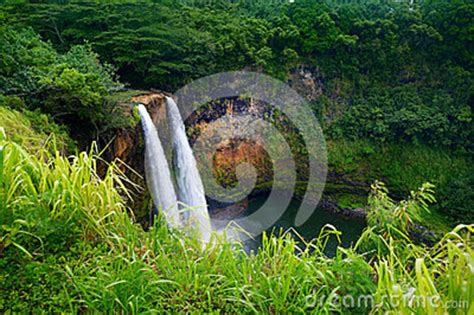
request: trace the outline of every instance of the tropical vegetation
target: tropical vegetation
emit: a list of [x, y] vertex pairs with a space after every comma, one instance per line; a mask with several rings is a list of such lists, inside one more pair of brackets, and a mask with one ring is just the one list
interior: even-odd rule
[[[128, 2], [74, 1], [3, 1], [0, 10], [0, 313], [20, 313], [280, 313], [474, 314], [474, 264], [473, 247], [474, 217], [473, 120], [473, 46], [474, 5], [468, 0], [375, 1], [296, 0], [288, 1], [165, 0]], [[217, 72], [249, 69], [282, 79], [307, 98], [326, 135], [330, 174], [344, 175], [349, 181], [370, 183], [370, 193], [364, 198], [367, 226], [358, 241], [328, 257], [324, 250], [330, 239], [340, 240], [340, 232], [327, 224], [312, 241], [302, 238], [295, 229], [264, 234], [260, 248], [249, 254], [240, 245], [218, 244], [204, 249], [198, 241], [168, 227], [161, 218], [145, 229], [139, 224], [133, 198], [145, 189], [127, 178], [121, 161], [108, 161], [101, 154], [119, 128], [135, 128], [136, 117], [124, 115], [123, 105], [135, 89], [173, 92], [194, 79]], [[436, 237], [429, 242], [420, 239], [417, 230], [429, 228]]]

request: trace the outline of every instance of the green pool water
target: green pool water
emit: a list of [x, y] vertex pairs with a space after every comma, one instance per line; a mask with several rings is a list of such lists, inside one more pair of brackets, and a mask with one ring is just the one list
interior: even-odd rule
[[[317, 206], [310, 218], [302, 225], [298, 227], [294, 227], [294, 222], [295, 217], [300, 205], [300, 201], [296, 200], [292, 200], [284, 213], [272, 227], [266, 230], [270, 232], [278, 233], [281, 229], [285, 231], [293, 227], [295, 228], [299, 235], [306, 240], [310, 240], [318, 236], [322, 228], [327, 224], [331, 224], [338, 230], [342, 232], [340, 244], [335, 236], [331, 237], [325, 249], [325, 253], [329, 256], [334, 256], [337, 246], [348, 247], [357, 241], [366, 225], [364, 220], [356, 218], [346, 218], [334, 213], [329, 212]], [[249, 206], [246, 214], [256, 211], [265, 203], [267, 196], [262, 195], [249, 199]], [[261, 236], [258, 236], [252, 241], [247, 242], [246, 247], [249, 251], [257, 249], [261, 243]]]

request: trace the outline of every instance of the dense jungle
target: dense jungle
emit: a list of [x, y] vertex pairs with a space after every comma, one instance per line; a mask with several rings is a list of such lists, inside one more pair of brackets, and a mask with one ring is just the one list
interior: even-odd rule
[[[323, 0], [240, 0], [167, 0], [157, 1], [0, 1], [0, 313], [100, 313], [147, 314], [164, 313], [465, 314], [474, 314], [474, 266], [473, 245], [474, 219], [474, 97], [474, 2], [467, 0], [367, 0], [363, 1]], [[290, 147], [296, 166], [295, 192], [288, 210], [279, 222], [259, 236], [251, 251], [242, 244], [214, 243], [203, 247], [198, 238], [170, 227], [150, 193], [144, 158], [146, 142], [136, 104], [143, 104], [158, 125], [165, 119], [166, 98], [195, 80], [221, 72], [243, 71], [267, 75], [284, 83], [300, 95], [321, 126], [327, 153], [327, 177], [317, 212], [300, 229], [288, 223], [305, 192], [309, 173], [308, 153], [299, 131], [286, 114], [247, 96], [214, 100], [184, 121], [191, 148], [201, 135], [217, 135], [221, 127], [212, 124], [228, 113], [236, 117], [249, 113], [275, 126]], [[264, 148], [239, 138], [230, 143], [221, 144], [213, 160], [212, 174], [223, 187], [235, 187], [240, 177], [235, 173], [239, 163], [252, 163], [257, 173], [256, 186], [246, 198], [232, 205], [207, 198], [210, 218], [244, 214], [257, 208], [269, 195], [276, 170]]]

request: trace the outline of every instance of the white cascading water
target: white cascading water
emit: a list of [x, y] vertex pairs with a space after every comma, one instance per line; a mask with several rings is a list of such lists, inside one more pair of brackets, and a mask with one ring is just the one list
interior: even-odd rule
[[176, 228], [180, 228], [181, 224], [177, 204], [177, 199], [171, 178], [170, 171], [158, 133], [156, 128], [144, 105], [139, 104], [138, 109], [140, 113], [145, 142], [145, 171], [147, 184], [155, 205], [157, 209], [162, 211], [170, 227]]
[[184, 217], [187, 222], [186, 223], [198, 228], [202, 241], [208, 242], [210, 238], [212, 230], [210, 218], [208, 212], [203, 184], [198, 170], [194, 156], [186, 135], [184, 124], [177, 106], [172, 98], [166, 97], [168, 121], [173, 140], [173, 157], [175, 169], [178, 194], [179, 201], [189, 207], [185, 211]]

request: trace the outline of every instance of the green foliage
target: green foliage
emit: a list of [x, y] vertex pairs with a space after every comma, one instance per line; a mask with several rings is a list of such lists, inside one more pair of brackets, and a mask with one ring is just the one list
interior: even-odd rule
[[[271, 5], [264, 1], [223, 1], [97, 2], [57, 4], [12, 2], [0, 10], [0, 312], [27, 313], [139, 313], [143, 312], [302, 313], [365, 312], [403, 314], [472, 314], [474, 301], [472, 225], [459, 225], [432, 248], [414, 242], [409, 230], [418, 222], [429, 223], [428, 204], [434, 201], [432, 186], [422, 182], [428, 180], [437, 186], [440, 203], [433, 208], [460, 221], [473, 222], [472, 134], [473, 49], [472, 34], [474, 7], [470, 1], [309, 1], [276, 1]], [[87, 140], [114, 127], [136, 124], [138, 117], [123, 118], [116, 102], [127, 93], [111, 96], [119, 87], [112, 63], [125, 82], [140, 88], [176, 89], [195, 78], [221, 71], [248, 69], [262, 71], [283, 79], [300, 80], [297, 69], [310, 71], [317, 89], [312, 106], [329, 136], [329, 159], [332, 169], [358, 180], [384, 179], [398, 199], [414, 187], [423, 187], [405, 200], [396, 203], [382, 183], [375, 183], [369, 201], [368, 226], [355, 248], [339, 249], [331, 259], [322, 254], [329, 238], [340, 234], [327, 225], [319, 237], [309, 242], [297, 239], [292, 232], [263, 237], [262, 247], [248, 257], [240, 247], [217, 244], [203, 251], [200, 243], [159, 222], [147, 232], [134, 225], [124, 204], [127, 194], [122, 173], [112, 165], [104, 177], [97, 176], [97, 159], [90, 151], [66, 158], [55, 152], [71, 145], [64, 129], [50, 120], [68, 124], [72, 132], [85, 132]], [[369, 293], [375, 300], [371, 305], [345, 308], [333, 298], [349, 294], [355, 298]], [[305, 154], [298, 135], [287, 131], [287, 140], [295, 145], [299, 159]], [[437, 305], [414, 303], [421, 298], [439, 300]], [[454, 309], [448, 302], [469, 303]], [[276, 111], [269, 121], [282, 121]], [[281, 130], [293, 129], [289, 123]], [[99, 56], [109, 63], [99, 62]]]
[[50, 312], [60, 312], [65, 309], [63, 304], [68, 298], [66, 289], [67, 285], [64, 281], [63, 271], [59, 267], [60, 263], [56, 257], [50, 256], [43, 261], [25, 261], [20, 263], [14, 259], [10, 255], [0, 260], [0, 277], [2, 284], [0, 284], [2, 291], [0, 294], [0, 309], [20, 313], [28, 310], [35, 313]]
[[41, 41], [38, 35], [30, 28], [17, 31], [10, 27], [1, 26], [0, 31], [0, 54], [2, 62], [0, 68], [0, 82], [1, 92], [5, 94], [18, 94], [35, 93], [40, 87], [37, 78], [48, 71], [48, 67], [57, 61], [57, 55], [51, 44]]
[[[8, 232], [2, 236], [4, 248], [12, 245], [23, 248], [26, 255], [31, 257], [37, 250], [41, 256], [48, 244], [43, 238], [44, 234], [53, 237], [52, 246], [61, 241], [55, 238], [55, 230], [62, 232], [69, 230], [73, 236], [73, 230], [80, 231], [86, 236], [91, 233], [101, 236], [106, 235], [106, 225], [113, 220], [117, 222], [126, 213], [122, 198], [117, 190], [124, 187], [119, 173], [115, 173], [113, 164], [105, 178], [99, 179], [96, 171], [97, 167], [97, 160], [90, 154], [83, 152], [78, 156], [67, 158], [62, 156], [57, 152], [52, 154], [45, 150], [38, 152], [33, 156], [23, 149], [16, 143], [2, 140], [1, 160], [2, 214], [0, 218], [3, 230]], [[52, 222], [53, 226], [45, 227], [46, 222]]]
[[[370, 201], [369, 226], [355, 248], [339, 249], [335, 257], [329, 258], [323, 254], [329, 238], [341, 234], [327, 225], [318, 237], [307, 243], [291, 231], [263, 237], [261, 248], [247, 256], [239, 245], [222, 244], [217, 236], [214, 245], [203, 249], [198, 241], [178, 231], [170, 231], [161, 218], [147, 231], [134, 224], [127, 215], [120, 193], [126, 193], [120, 173], [112, 164], [106, 176], [100, 180], [96, 173], [96, 159], [90, 154], [82, 153], [69, 159], [56, 155], [31, 155], [13, 142], [2, 141], [0, 153], [0, 217], [2, 230], [0, 236], [0, 308], [2, 312], [140, 313], [144, 312], [307, 313], [330, 313], [379, 312], [408, 313], [413, 310], [433, 314], [449, 311], [456, 314], [468, 313], [474, 297], [472, 281], [465, 281], [473, 277], [472, 226], [459, 226], [432, 248], [413, 244], [407, 234], [407, 227], [426, 206], [425, 200], [432, 201], [430, 186], [426, 185], [406, 201], [394, 204], [381, 184], [376, 184]], [[410, 297], [436, 297], [441, 302], [430, 308], [403, 299]], [[345, 305], [346, 295], [357, 301], [362, 297], [370, 297], [365, 304]], [[458, 308], [449, 309], [448, 301], [467, 302]], [[375, 243], [379, 250], [373, 251]]]
[[468, 172], [470, 173], [452, 179], [440, 190], [438, 199], [439, 203], [438, 207], [440, 211], [453, 218], [458, 222], [474, 222], [474, 213], [472, 206], [474, 203], [474, 192], [472, 188], [474, 187], [474, 172]]
[[365, 231], [356, 245], [356, 249], [367, 254], [373, 262], [374, 270], [377, 275], [377, 288], [374, 297], [375, 306], [373, 312], [404, 314], [420, 313], [425, 314], [434, 314], [445, 313], [462, 314], [471, 312], [473, 308], [472, 302], [474, 298], [473, 273], [473, 265], [472, 234], [474, 230], [474, 225], [459, 225], [451, 232], [447, 234], [434, 246], [430, 248], [414, 244], [409, 237], [409, 226], [419, 218], [420, 211], [426, 211], [428, 202], [434, 201], [430, 184], [425, 184], [416, 192], [412, 192], [410, 198], [397, 204], [388, 197], [386, 188], [380, 183], [375, 183], [372, 187], [374, 192], [370, 199], [370, 207], [368, 215], [368, 227]]
[[[22, 313], [26, 311], [39, 312], [62, 312], [68, 301], [71, 284], [64, 281], [64, 271], [61, 266], [70, 259], [79, 263], [81, 258], [94, 243], [106, 234], [109, 227], [129, 219], [119, 191], [123, 185], [120, 174], [111, 166], [105, 178], [99, 179], [96, 170], [96, 159], [84, 152], [75, 157], [67, 158], [37, 147], [34, 153], [29, 153], [14, 142], [1, 139], [0, 144], [0, 254], [0, 310], [4, 311], [9, 310]], [[53, 142], [52, 147], [57, 147]]]
[[59, 57], [59, 62], [69, 68], [75, 69], [79, 72], [86, 75], [93, 76], [95, 80], [99, 81], [100, 86], [107, 91], [113, 91], [121, 88], [122, 85], [117, 82], [114, 74], [115, 68], [109, 64], [100, 62], [99, 55], [92, 50], [91, 45], [88, 44], [84, 45], [80, 45], [72, 46], [70, 50]]
[[[22, 107], [22, 103], [20, 99], [16, 97], [5, 97], [0, 94], [0, 137], [4, 137], [21, 145], [27, 149], [30, 153], [39, 153], [45, 148], [53, 150], [58, 149], [62, 151], [73, 151], [75, 147], [75, 143], [70, 138], [66, 132], [65, 128], [52, 122], [50, 117], [37, 111], [30, 111], [26, 110], [20, 111], [9, 109], [4, 105], [21, 104], [14, 107]], [[51, 138], [55, 138], [54, 147], [49, 145]]]
[[21, 109], [25, 107], [25, 105], [23, 101], [20, 97], [14, 95], [12, 96], [6, 96], [2, 94], [0, 94], [0, 106], [12, 108], [10, 109]]
[[[359, 2], [321, 1], [276, 1], [270, 7], [263, 2], [242, 1], [236, 3], [223, 1], [198, 1], [117, 3], [43, 4], [12, 5], [4, 8], [5, 22], [14, 25], [31, 26], [61, 51], [71, 51], [61, 58], [51, 52], [51, 45], [40, 41], [29, 29], [15, 35], [6, 29], [2, 36], [9, 45], [2, 45], [4, 63], [9, 75], [15, 74], [19, 79], [7, 84], [8, 91], [32, 90], [37, 84], [30, 74], [36, 75], [53, 63], [65, 63], [82, 74], [97, 73], [102, 86], [113, 90], [110, 65], [96, 66], [96, 56], [81, 45], [87, 42], [102, 58], [115, 65], [124, 81], [138, 88], [157, 87], [166, 90], [173, 90], [196, 78], [222, 71], [247, 69], [263, 71], [283, 79], [288, 79], [290, 71], [299, 65], [308, 65], [318, 79], [322, 94], [316, 100], [315, 112], [331, 113], [320, 118], [331, 137], [370, 138], [379, 141], [394, 141], [427, 142], [435, 145], [450, 146], [472, 151], [473, 124], [471, 103], [473, 86], [472, 67], [472, 29], [473, 5], [468, 1], [445, 2], [371, 1]], [[92, 79], [90, 89], [72, 103], [68, 96], [66, 108], [76, 107], [78, 102], [86, 108], [94, 93], [103, 94], [97, 90], [96, 81]], [[33, 59], [33, 68], [24, 67], [20, 72], [13, 60], [20, 60], [19, 65], [29, 65]], [[90, 83], [75, 75], [75, 87]], [[64, 68], [51, 73], [60, 80]], [[98, 117], [109, 112], [97, 109], [100, 105], [95, 100]], [[64, 94], [77, 90], [65, 89]]]
[[399, 204], [395, 204], [392, 199], [388, 196], [388, 191], [383, 183], [375, 182], [372, 186], [373, 192], [369, 199], [369, 205], [371, 209], [377, 209], [368, 212], [367, 217], [368, 225], [377, 228], [376, 233], [385, 237], [389, 237], [398, 233], [407, 233], [410, 225], [416, 222], [420, 223], [423, 212], [428, 212], [428, 203], [435, 203], [433, 187], [434, 188], [433, 184], [426, 183], [416, 192], [411, 192], [411, 197], [407, 200], [402, 200]]
[[[435, 214], [443, 215], [443, 225], [449, 225], [453, 221], [458, 223], [471, 222], [474, 212], [471, 205], [472, 196], [471, 192], [472, 157], [446, 148], [434, 148], [426, 145], [405, 143], [397, 144], [392, 143], [381, 144], [374, 141], [360, 140], [337, 140], [328, 142], [328, 154], [329, 168], [338, 174], [342, 174], [356, 181], [374, 181], [378, 179], [383, 179], [395, 197], [399, 198], [403, 195], [409, 193], [411, 187], [421, 186], [427, 179], [436, 186], [438, 203], [433, 206], [434, 212], [423, 217], [426, 224], [432, 219], [436, 221]], [[436, 227], [440, 224], [432, 222]]]
[[102, 110], [103, 96], [106, 95], [106, 90], [97, 77], [91, 74], [84, 74], [73, 68], [69, 68], [62, 64], [54, 67], [50, 73], [38, 82], [44, 87], [42, 92], [43, 96], [42, 109], [57, 116], [68, 115], [74, 115], [74, 120], [76, 124], [83, 120], [90, 121], [94, 126], [99, 122], [104, 121], [107, 116], [106, 112]]
[[[262, 71], [296, 83], [299, 69], [310, 71], [317, 91], [312, 105], [330, 140], [329, 159], [332, 169], [356, 180], [369, 181], [382, 178], [398, 198], [428, 180], [436, 185], [440, 202], [434, 206], [436, 212], [460, 222], [472, 222], [472, 161], [468, 156], [473, 150], [472, 95], [474, 83], [472, 73], [472, 30], [473, 4], [467, 1], [423, 1], [415, 3], [392, 1], [343, 2], [335, 1], [276, 1], [271, 7], [263, 1], [230, 2], [226, 1], [196, 1], [119, 3], [68, 3], [63, 5], [30, 3], [14, 4], [0, 8], [0, 103], [20, 112], [2, 111], [1, 124], [10, 139], [25, 146], [32, 152], [44, 146], [48, 134], [56, 133], [58, 150], [70, 145], [62, 128], [50, 123], [51, 119], [69, 125], [71, 134], [88, 144], [91, 138], [100, 138], [113, 128], [136, 125], [137, 117], [123, 117], [115, 96], [109, 94], [119, 88], [112, 63], [125, 82], [140, 88], [156, 87], [172, 91], [195, 78], [221, 71], [248, 69]], [[293, 127], [285, 122], [285, 132], [299, 163], [305, 153], [300, 137], [289, 131]], [[39, 110], [49, 114], [49, 119], [37, 111], [31, 112], [24, 108]], [[358, 204], [353, 200], [342, 200], [341, 205]], [[297, 174], [305, 178], [305, 168]], [[107, 63], [99, 62], [99, 54]], [[22, 121], [15, 127], [15, 120]]]
[[[117, 126], [121, 124], [121, 114], [115, 110], [115, 104], [107, 102], [106, 98], [110, 92], [121, 86], [115, 81], [112, 67], [107, 64], [101, 64], [89, 45], [74, 46], [66, 54], [59, 54], [50, 43], [43, 42], [30, 28], [20, 29], [3, 26], [1, 28], [0, 42], [2, 61], [0, 65], [0, 92], [7, 95], [17, 94], [23, 102], [15, 101], [12, 107], [17, 108], [41, 109], [42, 112], [49, 113], [55, 120], [72, 126], [71, 130], [77, 130], [76, 125], [82, 124], [81, 132], [90, 137], [95, 133]], [[14, 96], [7, 96], [4, 102], [11, 104]]]
[[455, 100], [448, 92], [437, 89], [418, 88], [408, 85], [381, 91], [364, 93], [365, 95], [354, 98], [346, 113], [341, 119], [340, 125], [335, 125], [334, 128], [343, 128], [345, 137], [372, 139], [383, 142], [391, 142], [403, 140], [416, 143], [426, 142], [436, 145], [462, 147], [472, 150], [472, 144], [470, 140], [473, 134], [472, 113], [468, 105], [469, 99], [465, 98]]

